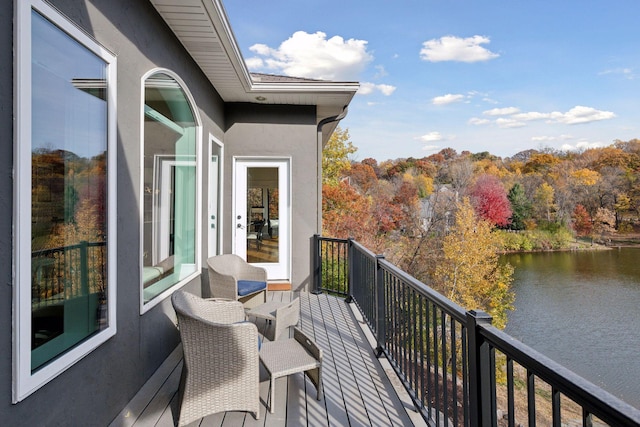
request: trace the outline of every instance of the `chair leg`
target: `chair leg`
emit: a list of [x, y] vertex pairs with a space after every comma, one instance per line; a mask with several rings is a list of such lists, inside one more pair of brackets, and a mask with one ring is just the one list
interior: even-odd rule
[[317, 395], [317, 400], [321, 400], [323, 396], [323, 391], [322, 372], [322, 367], [319, 367], [318, 370], [318, 376]]
[[270, 380], [270, 386], [269, 403], [269, 407], [270, 413], [274, 413], [275, 411], [274, 405], [275, 397], [275, 378], [271, 377]]

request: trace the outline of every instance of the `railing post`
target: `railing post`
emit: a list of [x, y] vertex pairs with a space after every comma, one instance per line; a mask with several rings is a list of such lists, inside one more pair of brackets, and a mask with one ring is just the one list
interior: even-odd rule
[[469, 368], [469, 409], [470, 427], [489, 427], [494, 425], [496, 414], [493, 410], [494, 405], [492, 401], [493, 391], [493, 384], [495, 380], [495, 367], [489, 344], [479, 332], [479, 325], [491, 325], [492, 317], [483, 311], [477, 310], [467, 311], [468, 348]]
[[375, 264], [376, 269], [374, 281], [375, 297], [375, 306], [376, 338], [377, 342], [376, 357], [379, 357], [383, 354], [386, 340], [386, 307], [384, 293], [384, 272], [380, 264], [380, 260], [384, 259], [384, 255], [376, 255]]
[[320, 236], [314, 233], [312, 241], [312, 254], [313, 262], [312, 260], [313, 269], [312, 273], [313, 281], [313, 288], [311, 293], [317, 295], [322, 293], [321, 286], [322, 277], [321, 272], [321, 265], [322, 265], [320, 249]]
[[80, 244], [80, 295], [89, 295], [89, 277], [88, 270], [89, 272], [88, 263], [88, 242], [83, 240]]
[[354, 259], [355, 261], [354, 253], [353, 238], [349, 237], [347, 240], [347, 287], [346, 292], [347, 296], [345, 300], [346, 303], [351, 303], [353, 299], [354, 272]]

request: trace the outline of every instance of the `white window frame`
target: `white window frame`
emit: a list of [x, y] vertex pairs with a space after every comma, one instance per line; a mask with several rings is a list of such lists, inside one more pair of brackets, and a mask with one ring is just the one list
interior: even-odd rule
[[[15, 2], [15, 31], [14, 35], [16, 58], [14, 72], [15, 101], [14, 158], [14, 207], [13, 220], [14, 228], [13, 251], [14, 255], [13, 276], [14, 295], [13, 306], [14, 325], [13, 334], [13, 374], [12, 403], [19, 402], [59, 375], [116, 334], [116, 182], [116, 130], [116, 73], [117, 65], [115, 56], [67, 18], [42, 0], [21, 0]], [[31, 92], [32, 88], [31, 73], [31, 11], [35, 10], [80, 44], [102, 59], [107, 65], [107, 163], [107, 231], [107, 292], [108, 326], [32, 373], [31, 366], [31, 216], [31, 199]]]
[[[208, 215], [207, 220], [210, 224], [208, 228], [208, 253], [207, 258], [216, 255], [223, 254], [223, 229], [222, 225], [223, 221], [224, 203], [223, 193], [224, 185], [224, 144], [222, 141], [211, 134], [209, 134], [208, 170], [209, 174], [208, 208]], [[213, 176], [211, 161], [213, 154], [213, 145], [219, 147], [220, 156], [218, 160], [217, 176]], [[214, 204], [211, 196], [213, 191], [212, 186], [217, 186], [216, 193], [217, 201], [216, 199], [217, 209], [214, 213]], [[217, 215], [215, 222], [217, 229], [211, 229], [212, 215]], [[212, 245], [212, 235], [217, 233], [216, 246]]]
[[[202, 123], [196, 103], [190, 91], [182, 79], [173, 71], [163, 68], [154, 68], [143, 75], [141, 80], [140, 135], [140, 185], [139, 189], [140, 199], [140, 215], [139, 219], [140, 229], [140, 252], [139, 256], [140, 276], [140, 315], [144, 314], [160, 303], [177, 290], [201, 274], [202, 236], [202, 151]], [[184, 277], [178, 282], [145, 303], [143, 276], [144, 254], [144, 159], [145, 152], [144, 139], [145, 99], [145, 83], [148, 78], [157, 73], [162, 73], [168, 75], [176, 81], [184, 93], [190, 105], [194, 117], [196, 138], [196, 159], [195, 164], [196, 168], [195, 245], [195, 271]]]

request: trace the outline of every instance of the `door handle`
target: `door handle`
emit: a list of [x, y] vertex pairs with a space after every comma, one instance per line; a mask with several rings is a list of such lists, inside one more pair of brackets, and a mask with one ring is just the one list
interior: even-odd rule
[[238, 229], [244, 229], [244, 226], [240, 223], [238, 223], [237, 226]]

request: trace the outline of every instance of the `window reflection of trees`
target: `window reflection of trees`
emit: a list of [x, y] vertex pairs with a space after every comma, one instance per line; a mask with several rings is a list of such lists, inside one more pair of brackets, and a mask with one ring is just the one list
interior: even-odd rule
[[[32, 348], [36, 348], [64, 333], [63, 316], [54, 309], [64, 310], [63, 302], [75, 298], [95, 294], [96, 310], [104, 304], [106, 287], [106, 159], [105, 153], [89, 159], [80, 157], [66, 150], [37, 149], [32, 154], [32, 277], [33, 333]], [[106, 319], [97, 315], [97, 324], [90, 327], [100, 329], [106, 325]]]

